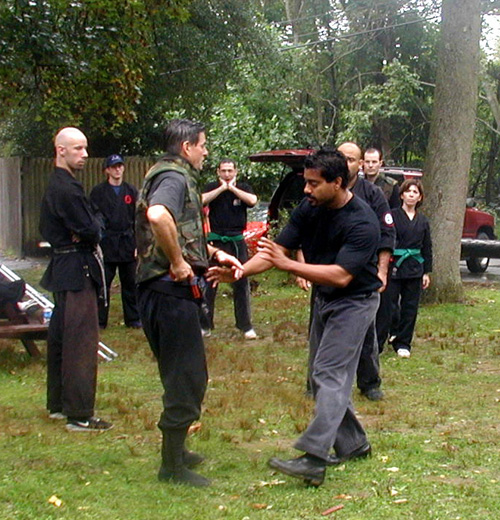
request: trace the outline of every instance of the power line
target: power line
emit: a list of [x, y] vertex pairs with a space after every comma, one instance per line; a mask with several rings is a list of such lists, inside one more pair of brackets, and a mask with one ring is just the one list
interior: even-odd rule
[[[313, 32], [295, 34], [291, 35], [296, 38], [302, 38], [313, 35], [317, 35], [318, 31]], [[369, 20], [370, 24], [377, 24], [382, 22], [387, 19], [384, 17], [379, 17]], [[413, 14], [418, 15], [417, 11], [407, 11], [405, 12], [396, 14], [395, 17], [407, 16]], [[383, 29], [389, 28], [392, 26], [381, 26], [376, 29], [384, 30]], [[332, 29], [325, 25], [325, 30]], [[436, 16], [438, 15], [433, 15]]]
[[269, 22], [276, 25], [291, 25], [297, 22], [314, 18], [320, 18], [325, 16], [329, 14], [345, 12], [344, 13], [352, 12], [357, 10], [362, 11], [377, 11], [386, 6], [390, 6], [394, 4], [390, 1], [384, 2], [376, 1], [376, 9], [370, 8], [364, 9], [357, 7], [349, 7], [345, 10], [336, 9], [338, 10], [332, 9], [328, 10], [322, 13], [318, 13], [292, 19], [288, 19], [277, 21]]
[[[438, 14], [429, 18], [423, 18], [382, 27], [375, 28], [344, 35], [303, 43], [281, 48], [276, 52], [284, 52], [312, 46], [325, 44], [334, 41], [338, 41], [375, 33], [389, 29], [412, 25], [424, 22], [429, 22], [437, 18]], [[194, 65], [190, 67], [186, 67], [158, 73], [160, 76], [165, 75], [169, 75], [192, 70], [200, 69], [205, 67], [209, 67], [226, 63], [230, 61], [234, 62], [239, 61], [245, 58], [244, 56], [237, 56], [229, 60], [221, 60], [200, 65]], [[256, 56], [261, 56], [265, 54], [265, 52], [256, 53]]]

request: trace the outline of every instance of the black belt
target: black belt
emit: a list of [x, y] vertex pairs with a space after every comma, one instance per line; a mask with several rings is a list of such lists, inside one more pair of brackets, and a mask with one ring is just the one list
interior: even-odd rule
[[157, 279], [140, 285], [144, 287], [153, 291], [172, 296], [185, 299], [189, 299], [194, 301], [195, 299], [190, 286], [182, 284], [178, 282], [171, 282], [163, 280]]
[[92, 252], [96, 249], [88, 246], [82, 246], [73, 245], [69, 246], [64, 246], [57, 248], [53, 248], [52, 250], [53, 254], [64, 254], [78, 252]]

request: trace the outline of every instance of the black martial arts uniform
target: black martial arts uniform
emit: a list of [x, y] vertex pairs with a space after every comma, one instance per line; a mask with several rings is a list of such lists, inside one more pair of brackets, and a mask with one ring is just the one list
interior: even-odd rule
[[52, 245], [52, 257], [41, 281], [42, 287], [54, 293], [55, 305], [48, 329], [47, 380], [47, 407], [51, 413], [61, 412], [69, 418], [88, 418], [94, 415], [97, 372], [98, 346], [97, 290], [102, 287], [104, 277], [102, 259], [98, 258], [96, 247], [99, 242], [101, 229], [99, 221], [94, 216], [82, 185], [66, 169], [56, 168], [51, 177], [41, 205], [40, 224], [41, 235]]
[[[104, 227], [101, 243], [105, 265], [107, 292], [109, 297], [112, 282], [118, 269], [121, 288], [122, 305], [125, 325], [134, 327], [140, 325], [140, 319], [136, 299], [135, 275], [136, 267], [135, 216], [135, 209], [137, 198], [137, 188], [125, 182], [116, 187], [106, 181], [92, 188], [90, 196], [92, 202], [102, 215]], [[99, 308], [99, 327], [105, 328], [108, 322], [109, 306], [100, 301]]]
[[[395, 242], [395, 230], [392, 215], [386, 198], [382, 190], [372, 183], [363, 178], [358, 178], [354, 186], [351, 191], [366, 202], [375, 213], [378, 219], [380, 227], [380, 241], [377, 252], [386, 251], [392, 253]], [[357, 385], [361, 392], [365, 394], [381, 386], [379, 359], [379, 350], [377, 338], [378, 318], [378, 312], [377, 317], [369, 328], [363, 346], [357, 371]], [[385, 297], [383, 292], [381, 298]]]
[[[388, 290], [390, 309], [391, 316], [399, 304], [400, 316], [394, 340], [392, 344], [395, 351], [401, 348], [411, 350], [411, 346], [422, 288], [422, 276], [432, 271], [432, 246], [429, 223], [425, 216], [417, 212], [411, 221], [406, 212], [401, 208], [393, 211], [393, 215], [397, 234], [396, 246], [392, 262], [392, 275]], [[384, 324], [384, 331], [386, 339], [392, 319], [390, 319]]]

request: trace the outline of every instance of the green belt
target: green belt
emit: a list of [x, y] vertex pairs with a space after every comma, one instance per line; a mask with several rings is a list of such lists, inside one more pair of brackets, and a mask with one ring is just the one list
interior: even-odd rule
[[398, 267], [407, 259], [411, 257], [415, 258], [419, 263], [423, 263], [424, 259], [421, 254], [421, 249], [395, 249], [392, 256], [399, 256], [399, 259], [394, 266]]
[[243, 234], [232, 236], [219, 235], [219, 234], [213, 232], [209, 232], [207, 238], [208, 241], [220, 241], [224, 243], [233, 242], [239, 242], [245, 239]]
[[240, 255], [239, 254], [238, 242], [244, 241], [244, 236], [243, 234], [232, 236], [219, 235], [219, 234], [213, 232], [209, 232], [207, 236], [207, 242], [216, 241], [220, 241], [223, 243], [229, 243], [229, 242], [233, 243], [236, 251], [236, 256]]

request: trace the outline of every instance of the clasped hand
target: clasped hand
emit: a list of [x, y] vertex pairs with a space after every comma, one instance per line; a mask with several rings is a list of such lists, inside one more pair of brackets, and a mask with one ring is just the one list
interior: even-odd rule
[[214, 286], [221, 282], [232, 283], [242, 278], [244, 271], [243, 265], [241, 263], [238, 259], [221, 250], [217, 251], [217, 262], [222, 265], [209, 268], [205, 279]]

